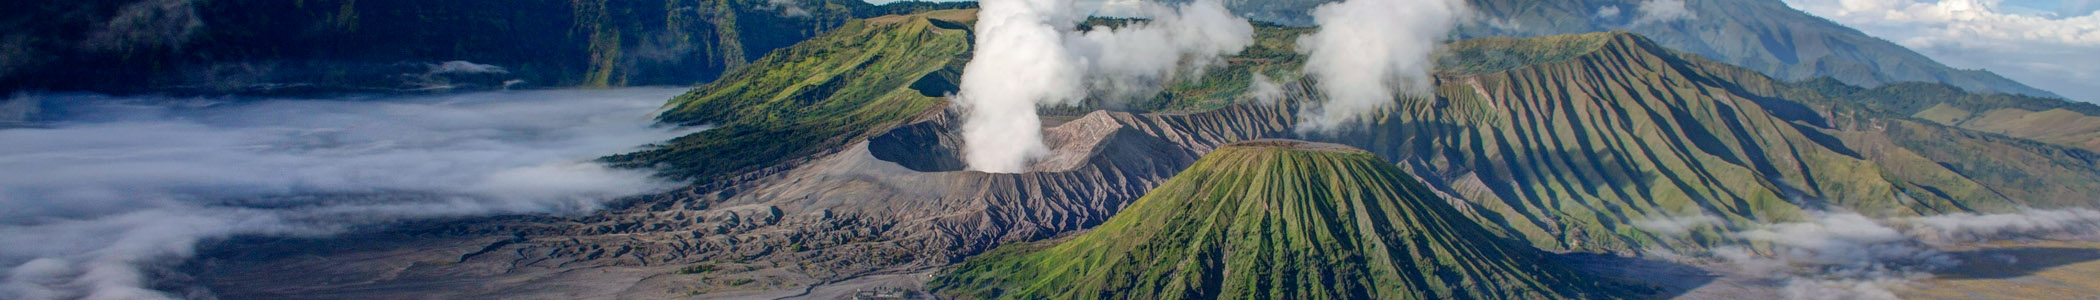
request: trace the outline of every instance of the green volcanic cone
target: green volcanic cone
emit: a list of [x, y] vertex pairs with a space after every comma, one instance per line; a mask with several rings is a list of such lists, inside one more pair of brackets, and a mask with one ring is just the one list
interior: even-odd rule
[[1234, 144], [1213, 152], [1103, 224], [1082, 235], [1058, 242], [1009, 246], [970, 260], [930, 284], [940, 293], [968, 298], [1063, 299], [1091, 298], [1230, 299], [1282, 299], [1605, 298], [1623, 290], [1613, 284], [1591, 281], [1552, 261], [1548, 254], [1495, 236], [1468, 219], [1409, 175], [1367, 152], [1339, 145], [1270, 140]]

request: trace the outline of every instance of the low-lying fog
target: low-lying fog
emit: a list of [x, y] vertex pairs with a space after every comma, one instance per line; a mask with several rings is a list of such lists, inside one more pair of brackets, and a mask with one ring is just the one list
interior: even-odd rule
[[237, 235], [315, 236], [332, 234], [350, 227], [411, 219], [527, 213], [573, 213], [598, 209], [606, 200], [664, 190], [674, 185], [652, 178], [647, 171], [610, 169], [590, 161], [693, 131], [653, 126], [652, 113], [682, 88], [631, 88], [627, 89], [505, 92], [387, 98], [298, 99], [183, 99], [81, 95], [15, 96], [17, 101], [42, 101], [45, 110], [63, 114], [36, 127], [0, 129], [0, 202], [0, 299], [129, 299], [170, 297], [150, 289], [153, 274], [192, 256], [200, 243]]

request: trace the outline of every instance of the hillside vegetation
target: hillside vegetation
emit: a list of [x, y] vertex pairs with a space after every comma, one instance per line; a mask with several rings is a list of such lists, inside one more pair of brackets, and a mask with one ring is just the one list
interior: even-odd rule
[[1822, 82], [1807, 82], [1800, 85], [1822, 89], [1823, 93], [1872, 110], [1929, 121], [1938, 124], [2026, 139], [2092, 151], [2100, 151], [2100, 105], [2062, 100], [2015, 95], [1967, 93], [1950, 86], [1919, 83], [1905, 83], [1865, 89]]
[[1396, 167], [1364, 151], [1338, 145], [1274, 140], [1240, 143], [1215, 150], [1087, 234], [1042, 245], [1012, 245], [969, 260], [932, 283], [940, 293], [970, 298], [1031, 299], [1502, 299], [1603, 298], [1624, 290], [1608, 284], [1591, 282], [1550, 260], [1544, 253], [1491, 235]]
[[[2016, 207], [2090, 206], [2091, 195], [2100, 195], [2100, 172], [2087, 152], [1942, 126], [1853, 104], [1858, 100], [1826, 95], [1787, 84], [1748, 70], [1669, 50], [1637, 35], [1614, 32], [1517, 40], [1481, 39], [1452, 43], [1442, 73], [1437, 98], [1408, 100], [1368, 130], [1335, 138], [1400, 162], [1448, 193], [1479, 205], [1485, 220], [1549, 248], [1627, 251], [1650, 247], [1695, 247], [1725, 238], [1716, 232], [1745, 223], [1789, 220], [1805, 209], [1843, 209], [1887, 217], [1980, 211], [2006, 211]], [[1656, 228], [1640, 224], [1685, 217], [1715, 220], [1683, 228]], [[1529, 50], [1556, 47], [1594, 50], [1582, 52]]]
[[[1104, 297], [1118, 295], [1267, 295], [1273, 286], [1286, 295], [1353, 297], [1579, 297], [1562, 286], [1580, 286], [1520, 244], [1557, 251], [1638, 253], [1656, 248], [1695, 248], [1743, 242], [1728, 233], [1761, 223], [1797, 220], [1808, 210], [1850, 210], [1878, 217], [2089, 206], [2100, 192], [2100, 155], [2048, 139], [2080, 132], [1975, 129], [1986, 124], [2049, 124], [1995, 116], [2089, 114], [2084, 108], [2028, 97], [1980, 97], [1946, 85], [1893, 85], [1864, 90], [1833, 80], [1789, 82], [1664, 47], [1637, 34], [1616, 32], [1520, 39], [1474, 39], [1445, 45], [1434, 94], [1397, 97], [1395, 107], [1340, 135], [1298, 136], [1293, 130], [1299, 107], [1325, 99], [1302, 74], [1293, 40], [1307, 29], [1259, 25], [1256, 46], [1196, 79], [1170, 82], [1160, 95], [1109, 111], [1058, 108], [1045, 117], [1050, 156], [1029, 173], [993, 174], [961, 170], [956, 123], [939, 96], [950, 90], [969, 48], [970, 11], [938, 11], [863, 20], [755, 61], [668, 103], [661, 118], [667, 124], [718, 128], [606, 160], [627, 167], [656, 167], [695, 186], [576, 217], [550, 216], [471, 223], [446, 231], [491, 235], [503, 242], [472, 241], [473, 253], [434, 264], [377, 258], [416, 267], [417, 271], [337, 270], [389, 279], [314, 287], [347, 295], [428, 287], [428, 282], [499, 270], [541, 270], [562, 275], [526, 278], [516, 272], [475, 278], [491, 289], [533, 293], [545, 282], [627, 276], [642, 282], [612, 287], [627, 296], [745, 297], [861, 278], [892, 277], [969, 261], [936, 283], [948, 295], [984, 297]], [[1202, 158], [1255, 157], [1227, 144], [1274, 138], [1319, 140], [1366, 150], [1274, 155], [1269, 164], [1196, 163]], [[1255, 73], [1279, 82], [1283, 97], [1266, 102], [1249, 99]], [[1289, 258], [1319, 269], [1260, 269], [1251, 263]], [[1327, 281], [1321, 270], [1348, 272], [1377, 280]], [[676, 274], [677, 268], [705, 264], [720, 268], [703, 274]], [[1235, 198], [1257, 192], [1286, 194], [1296, 198]], [[284, 270], [327, 268], [336, 264], [279, 265]], [[1414, 177], [1380, 189], [1384, 177]], [[1510, 280], [1509, 288], [1480, 286], [1489, 280]], [[1222, 176], [1240, 171], [1269, 175]]]
[[850, 21], [833, 32], [775, 53], [725, 75], [723, 79], [671, 99], [658, 119], [665, 123], [689, 126], [710, 126], [714, 129], [668, 141], [645, 151], [608, 157], [604, 160], [626, 167], [657, 167], [670, 177], [706, 182], [770, 168], [779, 169], [793, 166], [789, 162], [821, 154], [884, 132], [902, 122], [942, 109], [945, 95], [953, 92], [962, 57], [969, 50], [969, 34], [963, 23], [974, 17], [971, 10], [951, 10]]
[[[1935, 121], [1947, 109], [1907, 108], [1894, 99], [1918, 99], [1952, 107], [2008, 107], [2046, 116], [2083, 109], [2051, 99], [1972, 94], [1945, 85], [1908, 83], [1867, 90], [1828, 80], [1787, 83], [1750, 70], [1667, 49], [1637, 34], [1611, 32], [1531, 38], [1484, 38], [1451, 43], [1440, 54], [1436, 98], [1402, 97], [1395, 111], [1375, 117], [1367, 127], [1337, 135], [1304, 137], [1255, 129], [1293, 122], [1290, 106], [1321, 99], [1297, 71], [1302, 60], [1291, 42], [1303, 29], [1259, 25], [1257, 45], [1198, 78], [1170, 82], [1160, 96], [1125, 108], [1190, 115], [1189, 135], [1206, 137], [1301, 138], [1346, 144], [1366, 149], [1414, 173], [1444, 196], [1467, 203], [1465, 211], [1498, 234], [1521, 238], [1547, 249], [1629, 252], [1651, 247], [1701, 247], [1721, 241], [1732, 226], [1793, 219], [1810, 209], [1844, 209], [1882, 216], [2002, 211], [2023, 207], [2091, 206], [2091, 195], [2100, 195], [2100, 167], [2091, 151], [2073, 148], [2093, 130], [1994, 130], [1984, 125], [2033, 124], [1998, 120], [2057, 120], [1998, 111], [1995, 118], [1969, 117]], [[968, 21], [937, 16], [918, 26], [871, 26], [815, 39], [672, 101], [662, 120], [673, 124], [722, 126], [647, 151], [608, 158], [624, 166], [661, 166], [671, 175], [707, 185], [736, 184], [861, 141], [899, 122], [928, 119], [943, 108], [937, 95], [951, 86], [968, 41], [961, 34], [928, 42], [881, 42], [925, 32], [963, 32]], [[1274, 108], [1261, 108], [1245, 97], [1255, 73], [1282, 83], [1290, 95]], [[1705, 219], [1686, 228], [1645, 228], [1639, 224], [1674, 218]], [[946, 126], [911, 129], [938, 133]], [[928, 149], [925, 153], [954, 153], [952, 149]], [[2082, 112], [2066, 119], [2092, 118]]]

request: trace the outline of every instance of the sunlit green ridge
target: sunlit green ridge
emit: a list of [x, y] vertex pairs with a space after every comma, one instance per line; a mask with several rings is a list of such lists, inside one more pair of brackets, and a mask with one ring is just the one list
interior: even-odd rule
[[667, 175], [696, 180], [710, 180], [771, 167], [858, 141], [929, 111], [943, 103], [942, 95], [953, 88], [953, 73], [960, 69], [960, 59], [969, 48], [968, 30], [960, 23], [972, 18], [971, 10], [947, 10], [914, 15], [901, 15], [851, 21], [835, 31], [774, 53], [724, 75], [722, 79], [672, 99], [658, 120], [679, 125], [711, 125], [714, 129], [670, 141], [649, 150], [606, 158], [620, 165], [638, 167], [662, 167]]
[[1212, 152], [1105, 223], [1077, 237], [1052, 241], [1053, 245], [1014, 245], [972, 259], [932, 283], [940, 293], [963, 297], [1017, 299], [1086, 299], [1109, 298], [1154, 299], [1435, 299], [1458, 298], [1499, 299], [1592, 298], [1608, 297], [1624, 290], [1607, 283], [1591, 282], [1548, 259], [1543, 252], [1489, 234], [1403, 171], [1369, 153], [1342, 145], [1266, 140], [1231, 145]]

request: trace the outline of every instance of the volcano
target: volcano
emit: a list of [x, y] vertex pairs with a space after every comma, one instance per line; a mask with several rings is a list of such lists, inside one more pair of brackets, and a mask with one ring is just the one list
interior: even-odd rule
[[1007, 246], [966, 262], [932, 283], [938, 292], [960, 297], [1034, 299], [1067, 298], [1135, 298], [1426, 299], [1459, 298], [1495, 299], [1608, 298], [1628, 289], [1583, 277], [1552, 260], [1552, 256], [1512, 240], [1497, 237], [1468, 218], [1413, 177], [1368, 152], [1342, 145], [1281, 140], [1257, 140], [1231, 144], [1216, 150], [1100, 226], [1084, 234], [1050, 242]]

